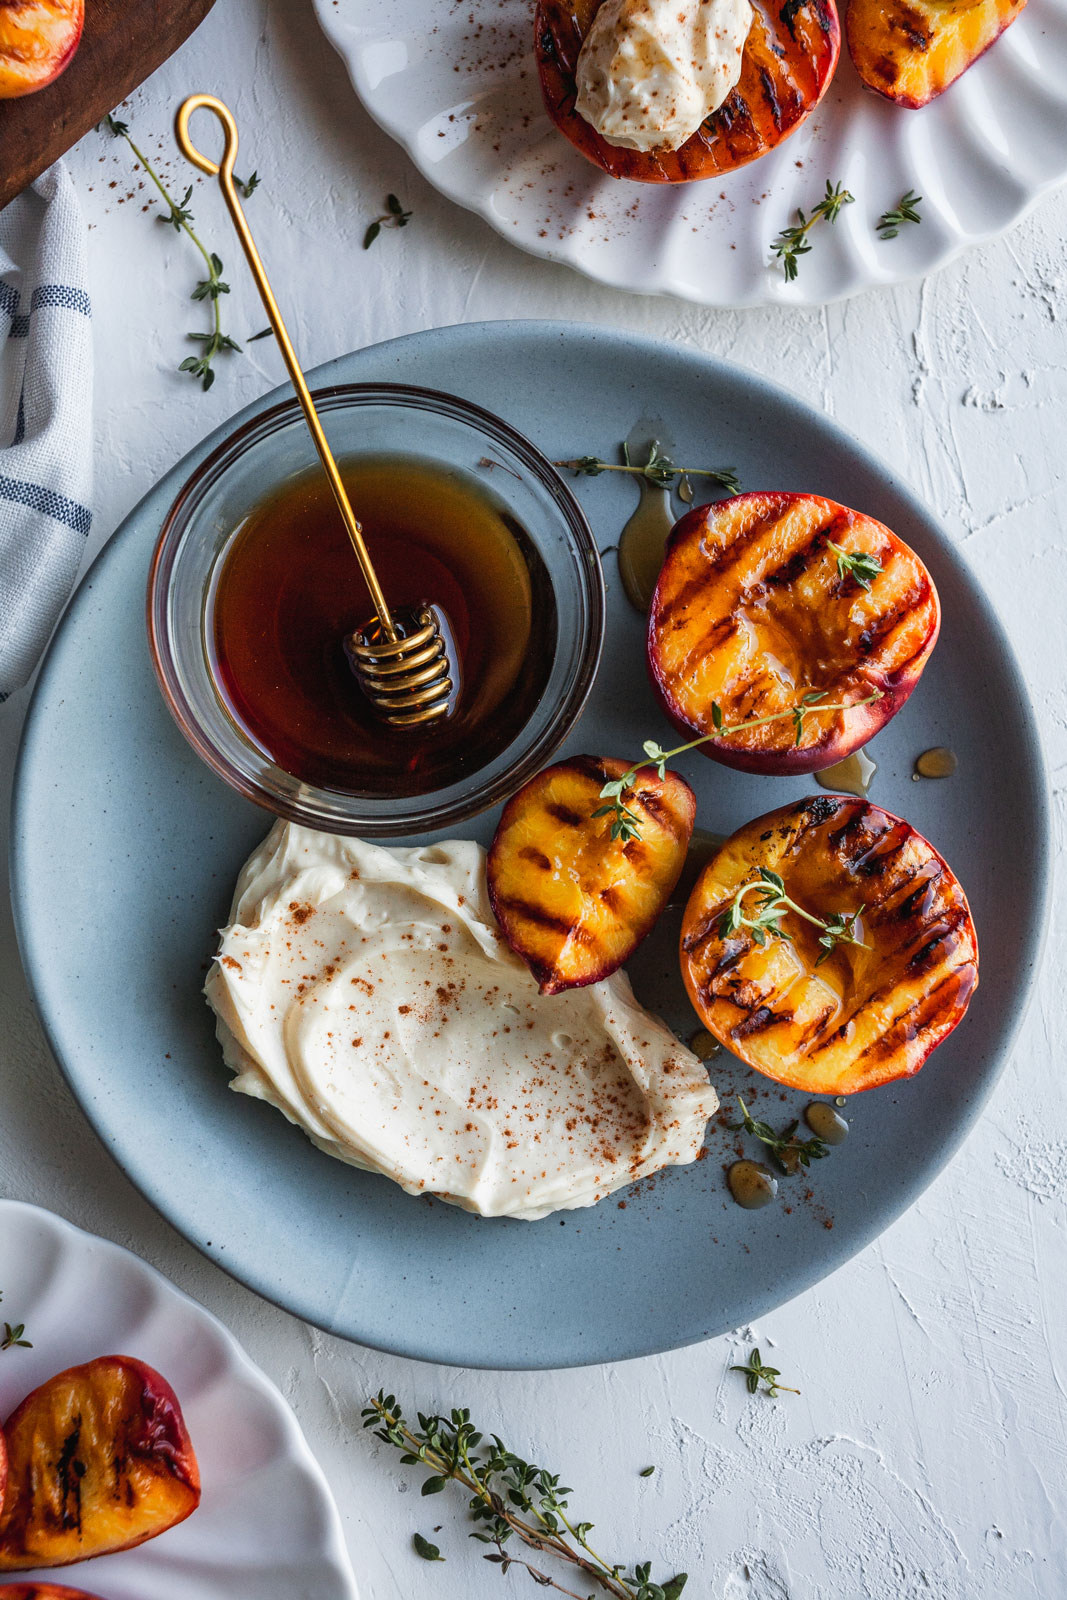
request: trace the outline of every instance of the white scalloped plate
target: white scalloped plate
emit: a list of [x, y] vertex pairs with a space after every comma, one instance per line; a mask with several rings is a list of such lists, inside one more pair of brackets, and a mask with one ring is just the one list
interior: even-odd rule
[[[466, 0], [313, 0], [322, 26], [346, 63], [358, 96], [375, 120], [403, 145], [427, 179], [454, 201], [480, 214], [504, 236], [533, 254], [569, 264], [604, 284], [644, 293], [666, 293], [721, 308], [766, 304], [818, 305], [927, 274], [965, 249], [1012, 226], [1050, 189], [1067, 179], [1067, 0], [1035, 0], [982, 58], [942, 96], [918, 112], [900, 109], [862, 88], [843, 41], [836, 78], [821, 106], [796, 133], [764, 158], [723, 179], [678, 186], [643, 185], [609, 178], [580, 156], [554, 128], [542, 107], [533, 55], [532, 0], [495, 0], [491, 6]], [[856, 198], [832, 228], [822, 225], [796, 281], [787, 285], [770, 249], [776, 233], [819, 199], [827, 179], [843, 182]], [[923, 222], [883, 242], [873, 224], [910, 189], [923, 195]]]
[[284, 1400], [221, 1323], [137, 1257], [36, 1207], [0, 1199], [0, 1288], [3, 1319], [22, 1322], [33, 1347], [0, 1352], [0, 1417], [6, 1418], [24, 1396], [52, 1375], [100, 1355], [121, 1353], [143, 1359], [163, 1374], [177, 1394], [201, 1466], [201, 1505], [185, 1522], [136, 1549], [45, 1572], [5, 1575], [10, 1578], [65, 1583], [114, 1600], [358, 1600], [336, 1509], [325, 1480]]

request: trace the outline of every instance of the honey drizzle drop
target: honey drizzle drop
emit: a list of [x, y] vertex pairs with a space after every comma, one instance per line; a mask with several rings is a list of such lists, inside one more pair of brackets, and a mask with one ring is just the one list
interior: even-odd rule
[[807, 1106], [804, 1113], [805, 1121], [814, 1134], [826, 1144], [833, 1146], [843, 1144], [849, 1135], [849, 1124], [831, 1105], [822, 1101], [816, 1101]]
[[642, 614], [647, 613], [664, 559], [666, 542], [674, 523], [669, 490], [658, 486], [643, 478], [637, 478], [641, 502], [625, 524], [620, 537], [618, 552], [619, 571], [624, 590], [631, 605]]
[[727, 1173], [727, 1181], [732, 1197], [738, 1205], [745, 1209], [759, 1209], [771, 1203], [777, 1195], [778, 1181], [766, 1167], [759, 1163], [746, 1159], [733, 1162]]
[[872, 781], [878, 769], [876, 764], [861, 748], [841, 761], [814, 774], [817, 783], [822, 787], [831, 791], [852, 794], [862, 798], [867, 796]]
[[957, 771], [958, 759], [954, 751], [947, 747], [939, 746], [925, 750], [916, 759], [913, 779], [943, 779], [951, 776]]

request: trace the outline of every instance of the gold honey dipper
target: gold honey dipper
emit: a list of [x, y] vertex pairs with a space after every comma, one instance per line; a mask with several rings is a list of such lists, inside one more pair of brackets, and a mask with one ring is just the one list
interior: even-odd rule
[[[240, 204], [233, 177], [238, 145], [237, 123], [227, 106], [213, 95], [195, 94], [182, 103], [176, 118], [176, 138], [185, 157], [206, 175], [216, 176], [333, 493], [376, 614], [346, 641], [349, 657], [361, 687], [382, 720], [396, 728], [421, 726], [448, 714], [454, 698], [452, 669], [438, 614], [430, 604], [424, 602], [399, 614], [391, 611], [379, 583], [357, 519], [355, 515]], [[212, 111], [224, 129], [225, 143], [221, 164], [209, 160], [191, 143], [188, 121], [197, 109]]]

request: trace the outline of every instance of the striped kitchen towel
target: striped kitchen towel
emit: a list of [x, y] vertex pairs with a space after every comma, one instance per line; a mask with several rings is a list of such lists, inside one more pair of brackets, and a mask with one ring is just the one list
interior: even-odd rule
[[56, 164], [0, 213], [0, 701], [28, 680], [73, 589], [91, 521], [92, 413], [92, 347], [86, 259], [86, 231], [72, 183], [62, 163]]

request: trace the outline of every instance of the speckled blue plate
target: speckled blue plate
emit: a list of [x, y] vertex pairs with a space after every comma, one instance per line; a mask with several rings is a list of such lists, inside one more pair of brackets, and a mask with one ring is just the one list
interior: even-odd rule
[[[875, 515], [911, 543], [933, 571], [945, 612], [941, 639], [917, 691], [870, 748], [879, 766], [871, 798], [914, 823], [945, 855], [967, 888], [981, 941], [982, 983], [966, 1020], [913, 1080], [850, 1101], [851, 1139], [801, 1179], [783, 1181], [777, 1204], [755, 1214], [736, 1208], [723, 1185], [731, 1140], [716, 1123], [703, 1162], [670, 1172], [596, 1208], [534, 1223], [478, 1219], [327, 1159], [275, 1111], [230, 1092], [200, 984], [241, 863], [272, 820], [236, 796], [199, 763], [169, 718], [152, 675], [142, 621], [147, 566], [163, 514], [186, 476], [229, 430], [211, 436], [152, 491], [116, 534], [82, 585], [45, 662], [26, 728], [15, 797], [13, 883], [22, 953], [51, 1043], [85, 1112], [129, 1177], [191, 1241], [255, 1290], [330, 1331], [401, 1354], [471, 1366], [552, 1367], [639, 1356], [707, 1338], [759, 1315], [822, 1278], [877, 1235], [919, 1195], [959, 1145], [998, 1075], [1026, 1003], [1046, 917], [1049, 825], [1046, 780], [1025, 686], [992, 609], [945, 534], [892, 474], [826, 419], [763, 380], [691, 352], [576, 324], [509, 322], [431, 330], [341, 358], [316, 372], [315, 382], [393, 380], [446, 389], [495, 410], [553, 457], [613, 451], [640, 417], [660, 419], [680, 461], [735, 466], [745, 487], [818, 491]], [[645, 678], [641, 622], [625, 602], [609, 555], [609, 622], [599, 682], [569, 748], [629, 756], [666, 731]], [[722, 832], [811, 790], [811, 781], [737, 774], [693, 754], [681, 767], [698, 792], [700, 824]], [[676, 970], [677, 915], [669, 913], [630, 966], [638, 996], [686, 1036], [695, 1025]], [[602, 547], [612, 545], [636, 498], [632, 483], [604, 475], [576, 485]], [[770, 1119], [783, 1122], [805, 1104], [720, 1055], [712, 1071], [723, 1100], [738, 1088]], [[912, 782], [913, 757], [932, 744], [950, 744], [960, 756], [958, 774], [945, 782]], [[491, 812], [470, 829], [487, 842], [496, 820]]]

